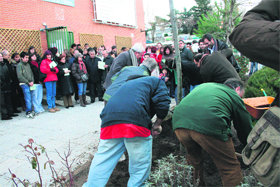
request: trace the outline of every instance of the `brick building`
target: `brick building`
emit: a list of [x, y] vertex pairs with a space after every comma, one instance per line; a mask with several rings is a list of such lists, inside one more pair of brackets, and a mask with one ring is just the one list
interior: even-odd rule
[[[23, 50], [27, 51], [28, 47], [33, 45], [41, 55], [48, 47], [58, 47], [60, 52], [64, 48], [68, 48], [73, 42], [82, 44], [88, 43], [92, 46], [98, 47], [103, 44], [108, 48], [116, 44], [119, 51], [122, 46], [130, 47], [137, 42], [145, 43], [145, 32], [140, 32], [145, 29], [143, 4], [142, 0], [129, 0], [132, 4], [135, 15], [135, 24], [131, 25], [123, 23], [110, 22], [110, 18], [104, 21], [104, 18], [98, 20], [98, 14], [104, 10], [106, 13], [110, 13], [110, 7], [106, 9], [100, 9], [101, 3], [102, 0], [0, 0], [0, 50], [5, 48], [12, 52], [20, 52]], [[124, 6], [114, 10], [125, 15], [126, 12], [132, 9]], [[128, 0], [121, 0], [116, 1], [110, 0], [106, 1], [110, 3], [121, 2], [128, 2]], [[95, 5], [100, 5], [99, 8]], [[126, 16], [131, 17], [131, 14]]]

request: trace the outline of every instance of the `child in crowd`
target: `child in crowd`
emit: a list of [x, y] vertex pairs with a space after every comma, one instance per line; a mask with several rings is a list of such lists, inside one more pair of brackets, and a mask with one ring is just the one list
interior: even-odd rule
[[159, 74], [159, 78], [164, 81], [167, 86], [169, 82], [169, 73], [167, 68], [166, 67], [162, 69], [162, 73]]

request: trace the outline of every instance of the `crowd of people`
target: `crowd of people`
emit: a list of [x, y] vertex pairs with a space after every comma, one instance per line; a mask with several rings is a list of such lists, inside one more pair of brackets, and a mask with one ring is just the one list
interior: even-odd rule
[[[49, 112], [54, 113], [60, 111], [56, 104], [56, 98], [62, 98], [65, 108], [74, 107], [72, 96], [74, 95], [75, 101], [83, 107], [87, 105], [86, 97], [87, 85], [89, 90], [90, 102], [94, 103], [97, 96], [99, 101], [103, 101], [103, 96], [104, 90], [102, 85], [113, 61], [118, 54], [116, 46], [112, 46], [110, 50], [106, 50], [105, 46], [91, 48], [88, 44], [85, 44], [83, 50], [80, 44], [73, 44], [69, 50], [65, 49], [60, 55], [56, 47], [51, 48], [45, 51], [42, 57], [38, 54], [32, 45], [27, 52], [24, 51], [20, 53], [15, 52], [10, 56], [9, 50], [3, 50], [0, 54], [1, 76], [1, 114], [2, 120], [9, 120], [17, 116], [21, 111], [25, 111], [26, 117], [33, 118], [46, 110], [42, 107], [43, 93], [43, 88], [46, 87], [46, 98]], [[127, 51], [126, 47], [122, 47], [121, 51]]]
[[[7, 120], [17, 116], [19, 106], [26, 112], [26, 117], [31, 118], [45, 111], [42, 106], [43, 86], [45, 86], [47, 102], [49, 112], [54, 113], [60, 111], [55, 102], [57, 97], [62, 97], [65, 108], [74, 107], [72, 95], [82, 108], [88, 104], [86, 98], [88, 89], [91, 104], [97, 100], [104, 101], [105, 105], [100, 115], [101, 123], [100, 143], [91, 164], [87, 182], [83, 185], [84, 187], [105, 186], [120, 157], [127, 151], [129, 156], [129, 169], [130, 177], [127, 186], [143, 186], [150, 173], [152, 161], [152, 137], [160, 134], [162, 130], [161, 123], [168, 113], [170, 102], [170, 96], [176, 99], [177, 85], [177, 73], [174, 46], [169, 45], [163, 46], [160, 42], [155, 46], [148, 46], [145, 50], [141, 43], [136, 43], [129, 49], [123, 47], [118, 55], [116, 46], [112, 46], [110, 50], [103, 46], [91, 48], [87, 43], [83, 46], [74, 44], [60, 55], [55, 47], [46, 50], [42, 58], [37, 54], [35, 48], [31, 46], [27, 52], [13, 53], [11, 59], [8, 50], [3, 50], [0, 54], [1, 78], [1, 109], [2, 119]], [[240, 67], [233, 55], [233, 51], [223, 42], [215, 38], [210, 34], [205, 34], [200, 40], [189, 43], [180, 40], [179, 45], [181, 60], [184, 98], [174, 111], [172, 121], [173, 129], [177, 137], [187, 151], [189, 163], [194, 166], [194, 181], [199, 180], [199, 185], [204, 185], [203, 174], [203, 164], [202, 150], [206, 151], [211, 156], [219, 171], [224, 186], [238, 186], [242, 181], [242, 175], [239, 162], [236, 156], [231, 135], [231, 124], [233, 123], [240, 141], [245, 145], [247, 137], [251, 130], [251, 118], [241, 98], [244, 93], [244, 85], [239, 76]], [[273, 29], [266, 34], [272, 34], [272, 42], [268, 42], [270, 47], [268, 55], [259, 53], [264, 49], [262, 45], [254, 46], [255, 39], [248, 43], [242, 44], [249, 38], [261, 38], [255, 31], [245, 29], [254, 21], [253, 27], [258, 26], [258, 22], [272, 23], [279, 27], [279, 22], [265, 20], [261, 12], [271, 12], [270, 9], [277, 7], [276, 2], [263, 0], [260, 4], [247, 13], [243, 20], [230, 36], [231, 42], [250, 58], [275, 69], [280, 65], [276, 58], [279, 53], [279, 43], [276, 43]], [[239, 32], [249, 32], [251, 37], [246, 36], [246, 40], [239, 39]], [[154, 124], [151, 120], [155, 114], [157, 118]]]
[[[46, 50], [42, 57], [37, 53], [35, 48], [32, 45], [27, 52], [15, 53], [10, 57], [8, 50], [3, 50], [0, 56], [0, 60], [3, 72], [1, 77], [2, 83], [2, 105], [1, 110], [2, 116], [2, 120], [8, 120], [16, 117], [20, 106], [26, 113], [26, 117], [33, 118], [37, 115], [45, 111], [42, 106], [43, 90], [44, 86], [46, 89], [46, 98], [49, 112], [54, 113], [60, 110], [55, 103], [56, 98], [62, 98], [65, 108], [74, 107], [72, 96], [74, 95], [75, 102], [84, 107], [88, 104], [86, 96], [90, 96], [90, 103], [94, 103], [97, 96], [99, 101], [103, 101], [106, 97], [105, 90], [111, 85], [111, 81], [114, 75], [126, 66], [138, 66], [148, 59], [155, 59], [157, 66], [150, 72], [151, 76], [155, 76], [162, 80], [168, 88], [169, 96], [177, 99], [177, 76], [174, 46], [169, 45], [163, 46], [160, 42], [155, 46], [147, 46], [145, 50], [142, 44], [137, 43], [130, 49], [123, 47], [118, 55], [116, 46], [112, 46], [108, 51], [104, 45], [98, 48], [94, 47], [93, 48], [86, 44], [83, 47], [79, 44], [72, 44], [69, 50], [65, 49], [60, 55], [55, 47]], [[214, 39], [210, 34], [206, 34], [201, 40], [186, 44], [183, 40], [179, 40], [179, 46], [182, 64], [183, 80], [183, 96], [187, 95], [196, 85], [209, 81], [212, 76], [209, 72], [216, 73], [207, 70], [216, 62], [221, 62], [216, 60], [218, 57], [224, 61], [216, 66], [229, 71], [222, 71], [221, 80], [215, 79], [219, 82], [223, 82], [228, 78], [233, 76], [237, 78], [238, 74], [234, 71], [232, 71], [233, 67], [239, 72], [239, 67], [231, 51], [226, 44], [219, 40]], [[219, 51], [219, 53], [211, 55], [215, 51]], [[212, 58], [214, 62], [208, 63]], [[233, 66], [228, 66], [229, 61]]]

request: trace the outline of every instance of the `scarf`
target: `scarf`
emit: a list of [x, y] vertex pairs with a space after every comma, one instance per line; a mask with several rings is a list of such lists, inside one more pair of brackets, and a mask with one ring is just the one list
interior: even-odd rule
[[133, 50], [131, 49], [128, 51], [131, 57], [132, 62], [132, 66], [138, 66], [138, 62]]
[[210, 55], [208, 54], [203, 54], [203, 55], [199, 61], [201, 67], [202, 62], [206, 56]]
[[38, 69], [38, 63], [35, 61], [31, 61], [31, 64], [37, 67]]
[[83, 61], [78, 61], [80, 70], [82, 70], [86, 75], [87, 73], [87, 71], [85, 65]]

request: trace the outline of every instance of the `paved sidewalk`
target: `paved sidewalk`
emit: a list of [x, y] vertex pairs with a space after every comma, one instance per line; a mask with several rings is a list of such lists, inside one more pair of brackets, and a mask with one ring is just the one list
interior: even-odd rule
[[[33, 138], [36, 143], [44, 146], [51, 160], [55, 162], [54, 166], [58, 172], [62, 172], [62, 168], [61, 160], [55, 150], [57, 150], [62, 154], [67, 150], [69, 141], [70, 141], [72, 153], [70, 159], [76, 158], [73, 168], [74, 169], [88, 161], [89, 157], [96, 151], [99, 140], [100, 127], [101, 121], [99, 116], [104, 106], [103, 102], [97, 101], [94, 103], [81, 108], [77, 103], [74, 108], [66, 109], [64, 107], [60, 106], [61, 111], [54, 113], [45, 112], [37, 116], [33, 119], [26, 118], [23, 111], [20, 116], [8, 121], [0, 121], [0, 186], [11, 186], [10, 175], [8, 171], [8, 167], [18, 177], [22, 179], [27, 179], [31, 182], [39, 181], [35, 170], [33, 170], [25, 155], [27, 155], [19, 144], [26, 145], [29, 138]], [[51, 178], [51, 172], [48, 167], [44, 170], [44, 164], [46, 160], [45, 154], [39, 157], [40, 161], [43, 179], [43, 183], [49, 185]], [[57, 101], [58, 103], [62, 104], [62, 101]], [[47, 110], [47, 106], [43, 107]]]

